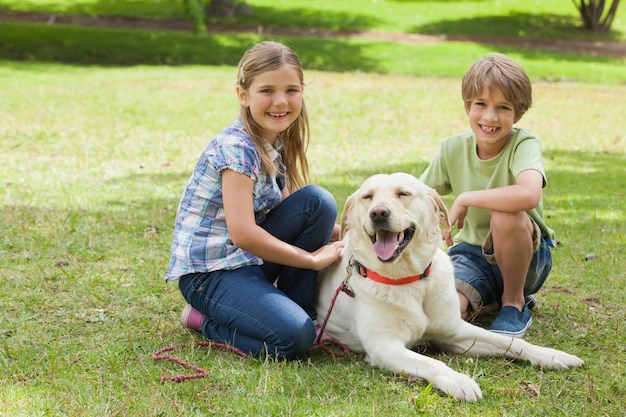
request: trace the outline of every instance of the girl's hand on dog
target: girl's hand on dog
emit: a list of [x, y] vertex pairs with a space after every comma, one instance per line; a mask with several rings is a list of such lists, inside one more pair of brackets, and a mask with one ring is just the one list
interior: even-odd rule
[[314, 267], [312, 269], [319, 271], [330, 265], [340, 258], [344, 245], [343, 241], [336, 241], [324, 246], [313, 252], [312, 251]]

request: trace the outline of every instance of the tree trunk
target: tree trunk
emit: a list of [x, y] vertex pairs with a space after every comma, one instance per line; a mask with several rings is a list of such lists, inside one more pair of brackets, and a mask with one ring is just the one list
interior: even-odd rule
[[253, 10], [250, 6], [246, 5], [244, 1], [240, 0], [210, 0], [206, 8], [206, 14], [210, 17], [229, 18], [233, 18], [238, 15], [250, 15], [254, 14]]
[[612, 0], [611, 5], [607, 12], [604, 14], [605, 6], [605, 0], [573, 0], [580, 14], [583, 21], [583, 27], [588, 30], [596, 32], [608, 32], [613, 22], [620, 0]]

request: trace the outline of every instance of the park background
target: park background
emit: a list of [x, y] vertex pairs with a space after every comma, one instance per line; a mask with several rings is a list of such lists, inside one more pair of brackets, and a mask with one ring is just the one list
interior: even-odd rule
[[[624, 206], [626, 135], [626, 60], [622, 53], [626, 35], [626, 13], [620, 8], [609, 32], [592, 33], [583, 29], [573, 1], [287, 1], [248, 0], [256, 14], [232, 19], [206, 19], [207, 34], [195, 34], [182, 1], [49, 0], [0, 2], [0, 416], [228, 415], [257, 416], [473, 415], [498, 416], [625, 416], [626, 357], [624, 257]], [[491, 50], [506, 53], [525, 67], [534, 84], [534, 105], [518, 124], [538, 134], [542, 140], [548, 179], [544, 204], [558, 240], [553, 273], [540, 294], [527, 340], [574, 353], [585, 360], [585, 368], [558, 373], [498, 358], [469, 359], [417, 348], [476, 378], [485, 396], [479, 403], [459, 403], [430, 390], [424, 383], [367, 366], [356, 353], [338, 358], [318, 351], [301, 361], [277, 362], [241, 358], [228, 351], [192, 345], [203, 338], [180, 327], [177, 318], [183, 303], [176, 286], [163, 283], [176, 207], [187, 179], [207, 142], [238, 115], [234, 86], [237, 61], [248, 46], [265, 38], [281, 40], [296, 49], [307, 71], [305, 96], [313, 130], [309, 152], [313, 180], [333, 192], [342, 210], [345, 199], [366, 177], [379, 172], [405, 171], [419, 176], [444, 137], [468, 129], [460, 93], [460, 78], [471, 63]], [[184, 344], [175, 354], [212, 372], [206, 378], [179, 383], [160, 382], [161, 376], [189, 372], [173, 364], [153, 361], [152, 355], [161, 347]]]

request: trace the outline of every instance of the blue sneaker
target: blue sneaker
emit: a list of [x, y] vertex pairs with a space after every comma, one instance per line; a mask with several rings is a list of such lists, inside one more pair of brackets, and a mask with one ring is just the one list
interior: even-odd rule
[[506, 306], [502, 308], [494, 321], [489, 328], [490, 331], [507, 336], [518, 338], [522, 338], [532, 323], [532, 317], [529, 308], [525, 305], [521, 313], [517, 308], [510, 306]]

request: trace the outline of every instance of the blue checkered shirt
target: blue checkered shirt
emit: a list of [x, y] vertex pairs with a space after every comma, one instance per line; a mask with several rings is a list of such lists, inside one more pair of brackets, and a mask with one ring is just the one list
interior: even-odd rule
[[[267, 213], [280, 204], [282, 197], [282, 188], [279, 184], [284, 185], [284, 175], [280, 174], [277, 179], [261, 172], [261, 161], [256, 148], [239, 119], [229, 127], [220, 132], [208, 145], [199, 159], [193, 173], [188, 182], [178, 207], [169, 263], [165, 280], [171, 281], [190, 273], [229, 270], [251, 265], [260, 265], [263, 261], [257, 257], [235, 246], [232, 241], [227, 227], [223, 204], [221, 171], [228, 169], [247, 175], [254, 181], [253, 190], [253, 201], [256, 223], [261, 225]], [[284, 173], [284, 168], [279, 153], [272, 150], [280, 173]]]

